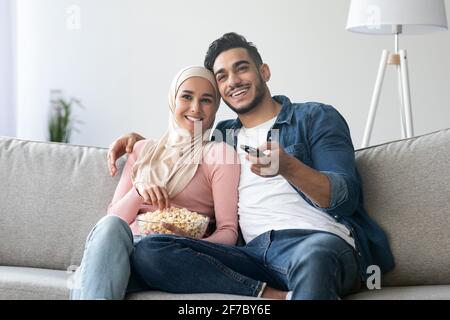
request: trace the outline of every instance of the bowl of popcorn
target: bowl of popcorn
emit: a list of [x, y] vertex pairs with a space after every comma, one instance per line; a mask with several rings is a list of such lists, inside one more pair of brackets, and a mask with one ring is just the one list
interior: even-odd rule
[[175, 227], [181, 231], [181, 235], [199, 239], [203, 238], [209, 223], [209, 218], [198, 213], [190, 211], [184, 208], [169, 207], [163, 210], [158, 210], [139, 215], [136, 220], [139, 228], [140, 234], [144, 236], [150, 234], [177, 234], [173, 232], [168, 225]]

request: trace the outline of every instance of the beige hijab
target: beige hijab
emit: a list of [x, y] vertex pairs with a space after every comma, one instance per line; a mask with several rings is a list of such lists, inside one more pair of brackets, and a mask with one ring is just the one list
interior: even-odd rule
[[168, 131], [157, 141], [148, 141], [144, 147], [139, 158], [134, 165], [132, 172], [132, 180], [134, 186], [141, 183], [145, 186], [154, 185], [166, 188], [170, 198], [172, 198], [184, 189], [195, 175], [198, 167], [202, 160], [202, 153], [207, 151], [213, 143], [209, 143], [210, 130], [206, 130], [203, 135], [200, 130], [194, 130], [194, 137], [186, 130], [180, 127], [175, 120], [174, 114], [176, 106], [176, 97], [179, 89], [183, 82], [192, 77], [201, 77], [209, 81], [215, 89], [215, 102], [218, 106], [220, 102], [220, 97], [213, 74], [208, 70], [202, 67], [193, 66], [181, 70], [175, 77], [172, 82], [169, 93], [169, 106], [170, 110], [169, 125]]

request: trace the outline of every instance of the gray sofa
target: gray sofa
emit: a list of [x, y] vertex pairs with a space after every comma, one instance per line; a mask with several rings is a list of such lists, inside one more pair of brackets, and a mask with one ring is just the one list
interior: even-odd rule
[[[27, 141], [0, 137], [0, 299], [67, 299], [73, 270], [80, 262], [86, 237], [91, 228], [104, 214], [119, 179], [109, 177], [106, 162], [107, 150], [102, 148]], [[450, 129], [406, 140], [393, 142], [356, 151], [357, 162], [363, 182], [366, 209], [388, 234], [396, 262], [396, 269], [382, 278], [382, 290], [363, 289], [346, 299], [450, 299]], [[246, 299], [238, 296], [215, 294], [194, 294], [178, 295], [160, 292], [144, 292], [128, 295], [126, 299]]]

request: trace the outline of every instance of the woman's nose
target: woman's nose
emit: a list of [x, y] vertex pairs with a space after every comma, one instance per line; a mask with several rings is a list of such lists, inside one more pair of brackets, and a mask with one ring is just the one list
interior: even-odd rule
[[199, 113], [201, 110], [201, 106], [199, 101], [195, 100], [193, 100], [190, 106], [190, 112], [193, 113]]

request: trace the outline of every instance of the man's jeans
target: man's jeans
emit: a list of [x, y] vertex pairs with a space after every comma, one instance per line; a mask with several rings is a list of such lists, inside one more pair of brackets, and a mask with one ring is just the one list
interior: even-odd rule
[[270, 231], [262, 234], [244, 246], [229, 246], [173, 235], [150, 235], [142, 239], [136, 246], [132, 256], [132, 263], [135, 271], [146, 284], [154, 289], [176, 293], [219, 293], [252, 296], [258, 296], [265, 281], [269, 287], [292, 292], [292, 299], [339, 299], [347, 294], [359, 280], [358, 265], [354, 249], [342, 239], [330, 233], [307, 230], [289, 229], [291, 230]]
[[130, 256], [133, 251], [136, 244], [141, 240], [140, 236], [133, 236], [129, 225], [123, 220], [116, 216], [105, 216], [97, 223], [88, 236], [81, 264], [74, 275], [73, 288], [71, 288], [70, 299], [76, 300], [85, 299], [91, 300], [96, 299], [123, 299], [127, 292], [141, 291], [149, 288], [137, 277], [131, 273], [130, 262]]

